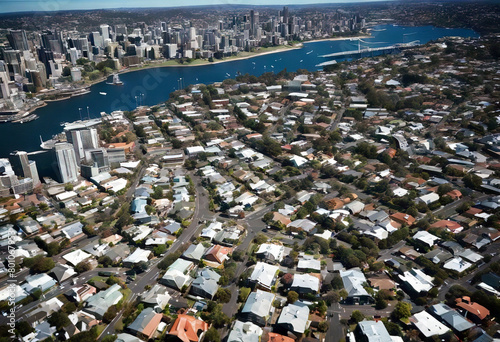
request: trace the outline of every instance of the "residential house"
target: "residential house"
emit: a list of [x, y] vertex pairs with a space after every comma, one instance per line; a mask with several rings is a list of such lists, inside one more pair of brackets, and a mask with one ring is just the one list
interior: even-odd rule
[[355, 268], [344, 271], [340, 271], [340, 276], [342, 279], [344, 287], [348, 294], [347, 298], [345, 299], [346, 303], [372, 304], [374, 301], [373, 297], [369, 295], [367, 291], [364, 288], [363, 284], [367, 282], [365, 277], [362, 271], [356, 268]]
[[108, 288], [88, 298], [85, 305], [83, 311], [93, 315], [98, 319], [102, 319], [103, 316], [110, 306], [117, 304], [123, 297], [123, 295], [121, 292], [121, 285], [115, 284]]
[[144, 309], [137, 317], [127, 328], [127, 330], [141, 339], [148, 340], [152, 338], [158, 327], [162, 319], [163, 315], [162, 313], [158, 313], [153, 310], [154, 309], [149, 307]]
[[31, 293], [38, 289], [44, 292], [56, 285], [56, 281], [48, 275], [44, 273], [39, 274], [31, 275], [25, 277], [25, 283], [20, 286], [28, 293]]
[[377, 342], [395, 342], [390, 335], [382, 321], [369, 321], [366, 320], [359, 322], [356, 328], [356, 334], [360, 335], [362, 341]]
[[434, 278], [425, 274], [422, 270], [413, 268], [412, 270], [406, 271], [402, 275], [398, 276], [403, 283], [406, 288], [415, 293], [419, 294], [423, 291], [427, 291], [431, 290], [434, 285], [433, 282]]
[[440, 198], [440, 196], [438, 194], [434, 193], [429, 193], [427, 194], [416, 198], [416, 202], [419, 203], [423, 203], [427, 205], [431, 204], [439, 200]]
[[182, 342], [196, 342], [201, 341], [205, 332], [209, 329], [209, 324], [200, 319], [198, 319], [192, 316], [184, 314], [179, 314], [168, 334], [169, 335], [175, 336]]
[[403, 225], [410, 227], [415, 223], [415, 218], [412, 216], [408, 214], [398, 212], [391, 215], [390, 216], [391, 219]]
[[263, 260], [268, 263], [280, 263], [283, 259], [285, 248], [284, 246], [279, 244], [273, 243], [265, 243], [260, 246], [256, 253], [256, 258]]
[[77, 274], [71, 266], [64, 264], [57, 264], [50, 272], [50, 273], [57, 281], [60, 284], [64, 281], [72, 277]]
[[274, 286], [276, 279], [277, 274], [279, 270], [279, 267], [262, 262], [257, 262], [252, 273], [249, 278], [249, 281], [254, 284], [257, 289], [263, 289], [261, 290], [271, 291], [272, 286]]
[[195, 278], [191, 285], [190, 292], [193, 295], [211, 299], [209, 300], [213, 299], [216, 293], [219, 288], [218, 282], [221, 276], [214, 271], [208, 268], [204, 268], [198, 272], [197, 278]]
[[429, 338], [436, 335], [440, 336], [448, 332], [450, 330], [445, 325], [441, 323], [435, 318], [426, 311], [422, 311], [417, 313], [410, 317], [410, 321], [420, 332], [425, 338]]
[[293, 278], [293, 282], [290, 289], [300, 294], [316, 294], [319, 292], [320, 284], [320, 274], [300, 274], [296, 273]]
[[128, 267], [131, 268], [138, 264], [142, 262], [148, 262], [149, 258], [150, 257], [152, 253], [148, 250], [144, 250], [140, 248], [137, 248], [134, 252], [125, 259], [124, 258], [123, 263], [124, 267]]
[[483, 321], [490, 315], [490, 311], [483, 306], [475, 302], [471, 301], [470, 297], [464, 295], [464, 297], [456, 299], [457, 304], [456, 304], [459, 309], [459, 311], [463, 313], [466, 318], [474, 322], [479, 324]]
[[171, 298], [170, 294], [168, 293], [167, 288], [159, 284], [155, 284], [151, 289], [144, 293], [140, 297], [141, 303], [143, 303], [145, 307], [151, 307], [157, 312], [162, 312], [168, 303]]
[[203, 244], [199, 243], [201, 244], [191, 244], [185, 251], [182, 255], [181, 257], [187, 260], [197, 263], [200, 261], [205, 254], [208, 249], [208, 248], [204, 247]]
[[308, 321], [310, 311], [307, 305], [289, 304], [282, 309], [280, 316], [276, 324], [279, 327], [294, 334], [303, 334], [308, 327], [310, 323], [309, 319]]
[[160, 279], [160, 283], [175, 289], [181, 290], [184, 285], [188, 285], [192, 280], [189, 274], [190, 271], [196, 267], [193, 262], [181, 259], [177, 259], [173, 264], [169, 266], [164, 276]]
[[209, 264], [213, 265], [214, 267], [218, 267], [222, 266], [225, 260], [229, 258], [229, 254], [232, 252], [232, 248], [226, 247], [219, 245], [215, 245], [208, 249], [208, 250], [204, 256], [204, 260]]
[[250, 322], [244, 322], [236, 320], [231, 330], [228, 335], [227, 342], [260, 342], [260, 338], [263, 332], [263, 329], [257, 325]]
[[434, 305], [429, 308], [430, 312], [437, 318], [447, 323], [451, 328], [457, 332], [462, 332], [467, 330], [475, 326], [475, 325], [467, 320], [456, 311], [452, 309], [446, 304], [439, 303]]
[[289, 228], [293, 231], [303, 231], [307, 233], [314, 233], [313, 229], [316, 225], [316, 223], [307, 219], [298, 219], [288, 224], [287, 227]]
[[254, 292], [250, 293], [241, 311], [241, 319], [246, 322], [250, 321], [260, 326], [265, 326], [270, 316], [270, 313], [273, 308], [272, 304], [275, 298], [275, 294], [265, 291], [257, 290]]

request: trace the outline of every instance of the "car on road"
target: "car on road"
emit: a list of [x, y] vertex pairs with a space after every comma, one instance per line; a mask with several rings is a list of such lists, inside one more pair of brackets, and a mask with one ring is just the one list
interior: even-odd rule
[[268, 231], [267, 227], [266, 229], [265, 227], [262, 231], [262, 232], [267, 233]]

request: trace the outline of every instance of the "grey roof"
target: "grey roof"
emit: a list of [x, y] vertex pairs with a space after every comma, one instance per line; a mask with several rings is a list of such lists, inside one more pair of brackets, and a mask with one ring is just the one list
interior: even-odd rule
[[106, 256], [110, 257], [113, 261], [116, 259], [121, 259], [119, 260], [126, 258], [130, 253], [130, 248], [128, 245], [124, 244], [120, 244], [120, 245], [115, 246], [105, 253]]
[[218, 282], [221, 276], [215, 272], [209, 269], [205, 268], [199, 272], [198, 277], [192, 282], [191, 289], [197, 294], [205, 293], [212, 297], [215, 295], [219, 287]]
[[366, 279], [362, 271], [358, 269], [351, 269], [346, 271], [340, 271], [340, 275], [342, 279], [345, 288], [348, 293], [348, 297], [361, 296], [370, 296], [364, 288], [362, 284], [366, 282]]
[[463, 252], [464, 248], [458, 243], [453, 241], [446, 241], [441, 244], [441, 245], [451, 251], [454, 255]]
[[148, 324], [157, 314], [158, 313], [153, 310], [153, 308], [148, 307], [150, 308], [145, 308], [137, 317], [128, 327], [129, 330], [135, 332], [141, 332], [145, 329]]
[[132, 335], [126, 333], [122, 333], [117, 335], [117, 340], [116, 338], [115, 342], [143, 342], [143, 341], [136, 337]]
[[364, 321], [357, 323], [363, 335], [367, 337], [367, 341], [374, 342], [392, 342], [392, 339], [384, 325], [382, 321]]
[[264, 292], [266, 291], [257, 290], [256, 292], [252, 292], [249, 296], [242, 310], [242, 313], [251, 313], [259, 317], [266, 317], [269, 313], [273, 302], [275, 297], [274, 293]]
[[121, 288], [119, 284], [114, 284], [109, 288], [94, 295], [90, 297], [86, 300], [86, 306], [84, 310], [85, 311], [95, 315], [98, 319], [102, 317], [109, 307], [117, 303], [123, 296], [121, 292], [120, 293]]
[[435, 249], [425, 254], [424, 257], [430, 260], [434, 263], [437, 264], [445, 261], [453, 257], [453, 256], [450, 252], [440, 249]]
[[62, 228], [61, 230], [65, 236], [69, 239], [71, 239], [81, 234], [83, 234], [83, 225], [81, 222], [77, 221]]
[[204, 247], [201, 243], [199, 244], [194, 244], [190, 245], [182, 255], [185, 259], [194, 260], [200, 260], [208, 249]]
[[73, 268], [69, 265], [62, 264], [58, 264], [51, 270], [51, 274], [53, 274], [56, 280], [60, 283], [65, 280], [76, 274], [76, 273]]
[[441, 316], [444, 321], [450, 326], [454, 329], [460, 332], [467, 330], [475, 326], [474, 324], [468, 321], [462, 316], [457, 312], [453, 310], [450, 310]]
[[289, 330], [298, 333], [302, 333], [305, 331], [309, 315], [309, 309], [306, 305], [301, 306], [293, 304], [290, 304], [284, 307], [278, 320], [277, 324], [284, 326]]

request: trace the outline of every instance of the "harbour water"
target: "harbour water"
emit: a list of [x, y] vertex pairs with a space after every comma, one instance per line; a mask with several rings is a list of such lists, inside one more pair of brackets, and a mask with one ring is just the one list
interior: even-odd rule
[[[62, 131], [61, 123], [73, 121], [88, 117], [93, 118], [99, 117], [101, 112], [109, 113], [114, 110], [132, 110], [138, 105], [153, 105], [168, 100], [170, 93], [178, 88], [181, 83], [185, 86], [198, 83], [208, 84], [247, 73], [258, 76], [266, 72], [278, 72], [286, 68], [289, 72], [304, 69], [311, 71], [320, 70], [316, 65], [327, 60], [319, 56], [331, 53], [358, 49], [358, 40], [327, 40], [305, 43], [302, 48], [245, 59], [207, 65], [154, 68], [121, 74], [122, 87], [108, 84], [112, 78], [92, 86], [90, 93], [61, 101], [53, 102], [35, 111], [40, 119], [22, 124], [0, 123], [0, 158], [7, 157], [9, 153], [15, 150], [33, 151], [40, 150], [40, 135], [45, 140]], [[388, 46], [397, 43], [406, 43], [417, 40], [422, 44], [445, 36], [478, 37], [477, 33], [469, 29], [448, 29], [429, 26], [415, 27], [407, 27], [391, 25], [382, 25], [374, 28], [371, 38], [364, 38], [361, 48]], [[30, 156], [37, 164], [41, 176], [52, 174], [49, 164], [45, 161], [47, 153]]]

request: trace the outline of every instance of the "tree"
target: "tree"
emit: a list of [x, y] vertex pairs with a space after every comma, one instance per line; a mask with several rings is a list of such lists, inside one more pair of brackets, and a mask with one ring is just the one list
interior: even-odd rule
[[472, 173], [469, 173], [463, 177], [463, 181], [465, 186], [472, 189], [480, 190], [482, 183], [482, 178]]
[[388, 304], [386, 300], [382, 299], [381, 297], [377, 297], [376, 300], [375, 304], [375, 308], [378, 310], [381, 310], [387, 308]]
[[297, 292], [293, 291], [289, 291], [287, 295], [287, 302], [291, 304], [292, 304], [298, 300], [299, 296]]
[[102, 340], [102, 342], [113, 342], [117, 339], [117, 335], [109, 335], [105, 336]]
[[238, 296], [238, 301], [241, 302], [245, 302], [251, 292], [251, 289], [246, 287], [241, 287], [243, 288], [240, 288]]
[[108, 308], [108, 310], [104, 313], [103, 318], [103, 322], [109, 324], [116, 316], [118, 312], [116, 305], [113, 305]]
[[220, 338], [218, 331], [213, 327], [211, 327], [211, 328], [207, 330], [205, 334], [204, 341], [209, 342], [219, 342], [221, 341]]
[[48, 324], [49, 322], [51, 326], [55, 326], [57, 330], [59, 330], [64, 327], [65, 327], [71, 323], [69, 319], [67, 314], [63, 312], [54, 312], [48, 319]]
[[19, 321], [17, 322], [16, 323], [16, 329], [18, 333], [22, 336], [25, 336], [34, 331], [34, 330], [27, 321]]
[[65, 66], [62, 71], [62, 76], [66, 77], [71, 75], [71, 71], [70, 67], [66, 66]]
[[327, 321], [323, 321], [318, 324], [318, 331], [323, 332], [327, 332], [329, 327], [328, 323]]
[[165, 244], [161, 244], [153, 248], [154, 255], [157, 256], [158, 256], [166, 252], [167, 248]]
[[104, 255], [105, 256], [101, 256], [98, 260], [98, 263], [104, 266], [104, 267], [108, 267], [112, 265], [113, 263], [112, 259], [108, 256]]
[[396, 320], [405, 319], [409, 318], [411, 316], [411, 312], [412, 306], [410, 303], [401, 301], [396, 304], [396, 305], [394, 310], [392, 314], [394, 319]]
[[351, 321], [356, 324], [362, 321], [365, 317], [359, 310], [356, 310], [352, 312], [351, 317]]
[[43, 255], [39, 255], [32, 258], [25, 258], [23, 262], [24, 266], [30, 269], [30, 273], [45, 273], [53, 268], [54, 268], [55, 264], [52, 258], [41, 256]]
[[83, 273], [92, 269], [92, 267], [89, 262], [85, 261], [82, 261], [75, 266], [75, 271], [79, 273]]
[[215, 296], [216, 300], [222, 303], [227, 303], [230, 301], [231, 297], [231, 293], [229, 289], [227, 289], [219, 288]]

